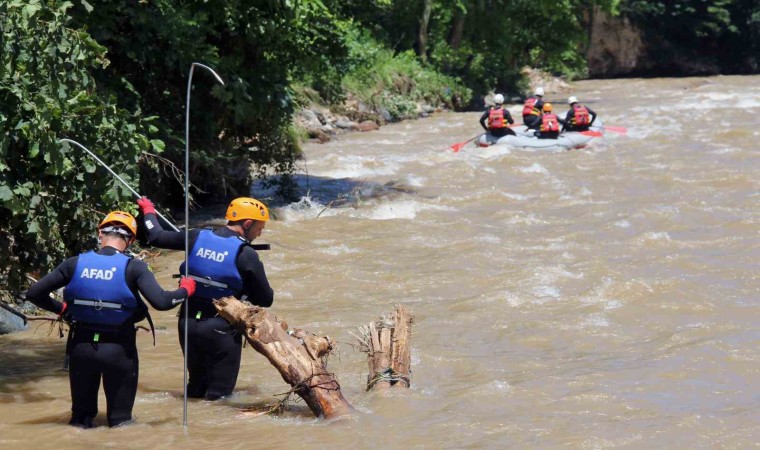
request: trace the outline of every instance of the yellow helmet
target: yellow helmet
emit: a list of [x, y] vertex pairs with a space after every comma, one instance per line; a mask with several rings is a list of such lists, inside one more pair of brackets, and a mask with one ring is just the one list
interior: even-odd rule
[[552, 104], [550, 103], [545, 103], [543, 106], [543, 112], [552, 112]]
[[225, 217], [229, 221], [237, 221], [247, 219], [262, 221], [268, 221], [270, 218], [269, 212], [266, 206], [258, 200], [248, 197], [240, 197], [235, 199], [229, 204]]
[[126, 212], [116, 210], [118, 211], [113, 211], [106, 215], [106, 216], [101, 222], [98, 227], [98, 229], [102, 229], [106, 226], [110, 224], [119, 224], [124, 226], [128, 228], [134, 237], [137, 233], [137, 223], [134, 217], [130, 214]]

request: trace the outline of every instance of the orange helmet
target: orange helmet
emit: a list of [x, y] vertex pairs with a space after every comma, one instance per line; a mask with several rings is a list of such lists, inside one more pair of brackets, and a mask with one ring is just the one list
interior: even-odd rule
[[543, 106], [543, 112], [552, 112], [552, 104], [550, 103], [545, 103]]
[[116, 225], [117, 224], [125, 226], [129, 230], [134, 237], [137, 232], [137, 224], [135, 218], [130, 214], [126, 212], [117, 210], [109, 213], [101, 222], [98, 227], [98, 229], [102, 229], [108, 225], [112, 224]]
[[247, 219], [262, 221], [268, 221], [270, 218], [269, 212], [266, 206], [258, 200], [248, 197], [240, 197], [235, 199], [229, 204], [225, 217], [229, 221], [237, 221]]

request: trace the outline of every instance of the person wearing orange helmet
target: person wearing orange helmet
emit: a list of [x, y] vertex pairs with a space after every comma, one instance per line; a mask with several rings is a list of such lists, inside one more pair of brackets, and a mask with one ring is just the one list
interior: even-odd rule
[[[98, 412], [98, 391], [102, 377], [106, 400], [108, 425], [112, 427], [130, 421], [137, 390], [139, 363], [136, 345], [136, 323], [147, 318], [152, 327], [148, 309], [140, 294], [157, 310], [169, 310], [195, 292], [195, 280], [182, 278], [179, 289], [164, 292], [145, 262], [128, 257], [124, 252], [134, 241], [137, 230], [136, 219], [125, 211], [112, 211], [98, 225], [99, 250], [87, 252], [67, 259], [29, 288], [25, 297], [37, 306], [57, 314], [70, 324], [67, 347], [72, 405], [71, 425], [90, 429]], [[64, 287], [62, 303], [50, 297], [50, 293]]]
[[[257, 306], [268, 307], [273, 303], [274, 293], [268, 281], [263, 264], [250, 242], [260, 236], [270, 217], [268, 208], [261, 201], [248, 197], [240, 197], [231, 201], [226, 212], [227, 225], [216, 229], [193, 229], [188, 232], [188, 275], [199, 283], [197, 290], [180, 312], [178, 325], [180, 345], [185, 350], [184, 333], [187, 326], [188, 343], [187, 358], [189, 377], [187, 388], [188, 397], [215, 400], [231, 395], [235, 386], [240, 366], [242, 346], [242, 334], [230, 332], [232, 326], [223, 318], [218, 316], [211, 300], [227, 296], [231, 296], [248, 301]], [[145, 196], [136, 201], [142, 212], [150, 245], [164, 249], [185, 250], [185, 233], [164, 230], [158, 220], [153, 203]], [[186, 324], [184, 308], [188, 308], [187, 315], [189, 319]], [[180, 273], [185, 273], [184, 262], [180, 268]]]
[[564, 120], [559, 118], [556, 114], [553, 113], [553, 108], [551, 103], [545, 103], [542, 108], [543, 112], [541, 116], [539, 132], [535, 135], [540, 139], [557, 139], [560, 133], [560, 127], [564, 124]]

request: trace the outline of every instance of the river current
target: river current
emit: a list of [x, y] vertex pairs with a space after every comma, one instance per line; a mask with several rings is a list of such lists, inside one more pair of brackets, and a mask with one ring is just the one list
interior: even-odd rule
[[[608, 126], [627, 127], [627, 134], [610, 132], [583, 149], [553, 153], [467, 147], [456, 154], [448, 146], [479, 134], [479, 113], [439, 113], [427, 119], [385, 126], [378, 131], [343, 135], [328, 144], [307, 144], [298, 180], [307, 195], [298, 203], [276, 207], [260, 241], [273, 247], [260, 253], [276, 296], [270, 311], [294, 326], [338, 340], [338, 351], [328, 360], [356, 414], [333, 421], [315, 420], [303, 403], [295, 403], [283, 417], [261, 416], [245, 410], [268, 403], [289, 389], [267, 359], [246, 347], [235, 396], [222, 402], [189, 401], [187, 431], [182, 426], [182, 356], [178, 347], [175, 311], [152, 313], [159, 329], [155, 348], [148, 333], [137, 337], [141, 363], [134, 424], [118, 429], [79, 430], [67, 426], [70, 404], [67, 373], [61, 370], [65, 340], [47, 332], [47, 324], [0, 338], [0, 447], [5, 448], [424, 448], [720, 448], [743, 449], [760, 445], [760, 77], [726, 77], [609, 80], [576, 82], [573, 94], [596, 111]], [[411, 387], [384, 394], [366, 392], [367, 360], [353, 346], [355, 329], [391, 311], [400, 302], [414, 313]], [[151, 263], [161, 284], [168, 288], [177, 285], [171, 276], [184, 254], [166, 251]], [[547, 96], [561, 112], [567, 94]], [[101, 395], [99, 425], [104, 425], [105, 402]], [[509, 105], [515, 118], [521, 107]]]

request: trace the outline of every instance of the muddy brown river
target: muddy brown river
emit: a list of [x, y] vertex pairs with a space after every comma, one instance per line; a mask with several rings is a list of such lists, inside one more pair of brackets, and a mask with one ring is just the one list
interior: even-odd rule
[[[48, 334], [47, 324], [0, 338], [0, 446], [4, 448], [60, 449], [65, 448], [484, 448], [648, 448], [758, 448], [760, 444], [760, 104], [760, 77], [724, 77], [576, 82], [573, 94], [589, 104], [609, 126], [628, 127], [627, 135], [610, 132], [584, 149], [554, 153], [501, 149], [451, 151], [448, 146], [479, 134], [478, 113], [443, 113], [424, 120], [386, 126], [375, 132], [344, 135], [329, 143], [307, 145], [298, 180], [307, 195], [298, 203], [279, 206], [259, 242], [272, 244], [272, 251], [260, 252], [276, 295], [271, 311], [292, 325], [338, 340], [339, 346], [328, 362], [356, 414], [331, 422], [314, 419], [304, 403], [294, 403], [283, 417], [260, 416], [245, 410], [266, 404], [289, 388], [265, 358], [246, 347], [235, 396], [220, 402], [189, 401], [188, 430], [182, 429], [182, 356], [178, 347], [175, 312], [152, 312], [159, 329], [155, 348], [148, 334], [138, 337], [141, 366], [134, 425], [81, 431], [67, 426], [70, 404], [67, 373], [61, 370], [65, 340]], [[365, 392], [367, 357], [353, 348], [352, 331], [392, 309], [401, 302], [414, 313], [411, 389], [382, 394]], [[162, 286], [176, 286], [171, 276], [184, 255], [167, 252], [152, 262]], [[104, 425], [105, 402], [101, 394], [99, 424]]]

